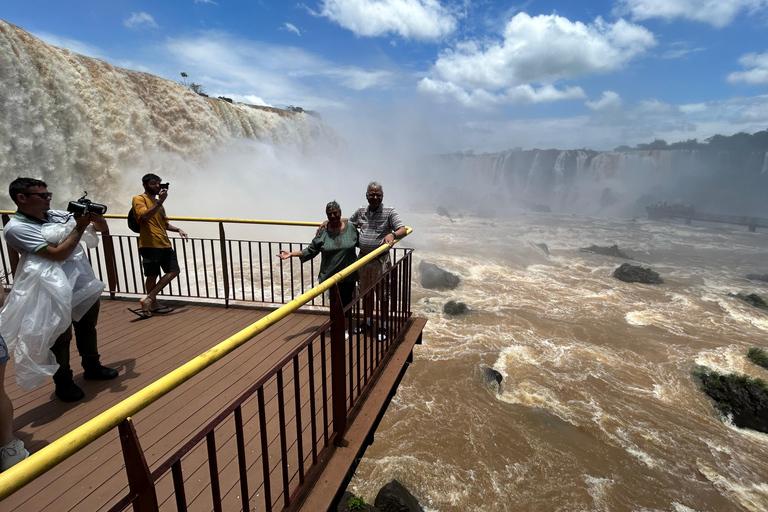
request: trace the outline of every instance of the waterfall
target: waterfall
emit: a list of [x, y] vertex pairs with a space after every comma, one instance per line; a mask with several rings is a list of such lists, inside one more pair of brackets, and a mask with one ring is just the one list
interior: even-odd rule
[[624, 216], [644, 216], [645, 206], [660, 201], [681, 201], [696, 205], [699, 210], [720, 213], [768, 215], [768, 205], [761, 197], [768, 184], [768, 151], [748, 152], [702, 149], [651, 150], [619, 152], [599, 152], [587, 150], [519, 150], [483, 155], [454, 155], [460, 169], [471, 169], [478, 190], [505, 196], [507, 206], [518, 207], [535, 203], [548, 206], [555, 211]]
[[238, 140], [253, 141], [299, 153], [343, 149], [344, 143], [332, 129], [313, 116], [274, 108], [235, 103], [201, 96], [178, 83], [146, 73], [117, 68], [108, 63], [46, 44], [18, 27], [0, 20], [0, 172], [5, 184], [20, 175], [38, 177], [56, 184], [56, 191], [75, 196], [85, 189], [98, 190], [101, 200], [116, 193], [120, 177], [127, 169], [146, 168], [154, 162], [189, 161]]

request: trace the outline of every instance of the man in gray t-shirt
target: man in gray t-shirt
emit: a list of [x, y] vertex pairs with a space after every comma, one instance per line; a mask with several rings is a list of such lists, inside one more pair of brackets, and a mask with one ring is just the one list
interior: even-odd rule
[[[105, 219], [101, 215], [89, 214], [75, 217], [76, 227], [61, 244], [53, 244], [46, 241], [42, 234], [43, 224], [66, 222], [69, 213], [50, 211], [50, 203], [52, 194], [48, 192], [46, 183], [40, 180], [31, 178], [18, 178], [9, 185], [9, 194], [17, 207], [17, 211], [4, 229], [4, 235], [9, 246], [21, 254], [34, 254], [51, 260], [65, 263], [78, 249], [80, 240], [87, 226], [92, 223], [96, 230], [108, 233], [108, 227]], [[77, 348], [81, 356], [85, 380], [109, 380], [118, 376], [118, 371], [101, 365], [97, 345], [96, 326], [98, 319], [100, 301], [96, 300], [80, 319], [72, 323], [75, 332]], [[56, 396], [66, 402], [73, 402], [84, 398], [84, 392], [73, 382], [73, 374], [69, 364], [70, 343], [72, 338], [72, 330], [70, 326], [54, 343], [51, 349], [60, 367], [53, 376]]]

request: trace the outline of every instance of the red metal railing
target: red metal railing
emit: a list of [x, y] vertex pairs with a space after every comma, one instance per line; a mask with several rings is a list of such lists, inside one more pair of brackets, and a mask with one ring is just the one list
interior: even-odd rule
[[[128, 492], [108, 509], [119, 512], [132, 506], [135, 512], [166, 510], [285, 510], [294, 505], [301, 494], [318, 477], [333, 446], [342, 444], [348, 423], [388, 359], [411, 314], [412, 249], [390, 249], [395, 264], [379, 280], [361, 293], [346, 309], [342, 307], [337, 287], [330, 288], [329, 320], [308, 336], [287, 356], [241, 394], [175, 452], [149, 470], [130, 416], [118, 425], [128, 481]], [[221, 239], [192, 239], [186, 244], [174, 239], [180, 262], [186, 269], [164, 293], [171, 296], [275, 303], [287, 303], [314, 286], [314, 264], [274, 258], [279, 249], [298, 250], [303, 244], [225, 239], [221, 228]], [[110, 295], [144, 293], [135, 236], [106, 236], [98, 248], [87, 253], [98, 277], [107, 281]], [[3, 243], [0, 248], [3, 269], [9, 276], [19, 258]], [[319, 295], [306, 304], [325, 306], [325, 295]], [[219, 460], [228, 462], [220, 467]]]
[[[150, 472], [142, 453], [138, 437], [129, 418], [119, 427], [129, 482], [129, 493], [109, 510], [115, 512], [126, 510], [132, 505], [136, 512], [160, 510], [175, 504], [175, 510], [186, 511], [208, 502], [213, 510], [284, 510], [290, 507], [307, 482], [316, 479], [322, 467], [321, 463], [332, 442], [339, 446], [347, 429], [347, 422], [410, 317], [410, 281], [412, 269], [412, 250], [401, 250], [404, 254], [383, 277], [346, 308], [342, 308], [337, 287], [331, 289], [330, 319], [228, 406], [214, 419]], [[372, 303], [370, 328], [355, 330], [358, 324], [366, 324], [365, 303], [369, 298]], [[195, 494], [190, 501], [188, 486], [190, 472], [203, 480], [193, 483]], [[218, 467], [220, 457], [230, 462], [226, 467]]]

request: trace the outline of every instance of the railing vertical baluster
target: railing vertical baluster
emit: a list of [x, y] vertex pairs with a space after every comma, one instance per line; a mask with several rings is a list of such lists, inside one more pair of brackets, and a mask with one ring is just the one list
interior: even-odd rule
[[304, 482], [304, 462], [303, 437], [301, 415], [301, 403], [298, 354], [293, 358], [294, 378], [294, 398], [296, 413], [296, 421], [297, 441], [299, 480], [302, 485]]
[[330, 289], [331, 303], [330, 315], [331, 319], [331, 360], [333, 413], [334, 445], [342, 446], [344, 433], [346, 432], [347, 412], [346, 373], [345, 365], [344, 322], [343, 310], [337, 284]]
[[[173, 290], [173, 281], [169, 282], [167, 287], [160, 291], [161, 296], [162, 295], [174, 295]], [[175, 237], [170, 239], [172, 245], [172, 249], [176, 252], [177, 246]]]
[[311, 340], [308, 345], [308, 355], [309, 385], [310, 407], [312, 450], [312, 463], [317, 464], [317, 432], [316, 421], [317, 421], [315, 400], [316, 401], [315, 379], [314, 358], [314, 344]]
[[[216, 261], [214, 240], [210, 240], [211, 255], [211, 259], [213, 275], [213, 284], [215, 297], [219, 299], [219, 294], [218, 277]], [[226, 267], [222, 270], [226, 273]]]
[[203, 274], [204, 278], [206, 298], [210, 298], [209, 282], [207, 270], [207, 262], [205, 246], [205, 241], [201, 239], [201, 250], [203, 263], [202, 268], [203, 266]]
[[[356, 381], [357, 387], [357, 396], [360, 396], [360, 344], [353, 342], [352, 338], [349, 338], [349, 348], [350, 362], [352, 362], [352, 347], [355, 346], [355, 366], [354, 371], [351, 365], [349, 368], [350, 384], [352, 383], [352, 376], [357, 370], [357, 377]], [[354, 394], [350, 392], [350, 396]]]
[[216, 454], [215, 431], [211, 430], [206, 436], [211, 485], [211, 491], [213, 503], [213, 508], [214, 512], [222, 512], [221, 503], [221, 496], [217, 458]]
[[[271, 260], [273, 252], [272, 251], [272, 242], [268, 242], [268, 251], [270, 275], [270, 299], [272, 302], [276, 302], [275, 298], [274, 285], [274, 267]], [[282, 270], [281, 273], [282, 275]]]
[[172, 465], [172, 473], [174, 488], [175, 499], [178, 512], [186, 512], [187, 510], [186, 498], [184, 484], [181, 462], [180, 460]]
[[265, 298], [264, 277], [263, 265], [262, 250], [262, 242], [259, 242], [259, 266], [260, 274], [261, 292], [261, 296], [262, 302], [265, 302]]
[[[251, 301], [255, 301], [254, 277], [253, 272], [253, 261], [252, 246], [252, 242], [248, 241], [248, 253], [250, 272], [251, 296]], [[261, 272], [258, 273], [261, 275]]]
[[238, 406], [235, 410], [235, 418], [238, 458], [239, 469], [240, 477], [241, 499], [244, 512], [251, 511], [248, 485], [246, 452], [244, 435], [242, 411], [242, 406]]
[[263, 473], [263, 480], [265, 505], [267, 512], [272, 512], [271, 486], [269, 460], [269, 449], [267, 431], [266, 415], [265, 406], [264, 391], [263, 386], [258, 388], [257, 397], [259, 412], [259, 419], [261, 443], [261, 453]]
[[285, 414], [284, 384], [283, 379], [283, 370], [282, 368], [277, 371], [278, 399], [278, 410], [281, 457], [281, 463], [283, 486], [283, 495], [285, 508], [290, 505], [290, 500], [287, 453], [287, 434]]
[[329, 424], [328, 415], [328, 403], [327, 384], [328, 380], [327, 361], [327, 354], [325, 336], [325, 332], [323, 332], [320, 337], [321, 345], [321, 379], [322, 401], [323, 423], [323, 432], [324, 446], [328, 446], [329, 441], [328, 428]]
[[192, 297], [192, 290], [190, 284], [190, 276], [188, 260], [186, 248], [186, 241], [182, 245], [182, 250], [184, 265], [184, 271], [186, 280], [187, 290], [187, 296]]
[[245, 300], [246, 295], [245, 290], [244, 274], [245, 272], [242, 248], [242, 241], [238, 241], [238, 252], [239, 260], [240, 274], [241, 288], [242, 300]]
[[158, 505], [156, 491], [136, 432], [130, 416], [119, 424], [118, 428], [130, 490], [137, 496], [133, 503], [135, 512], [158, 512]]
[[[294, 265], [293, 263], [294, 261], [292, 257], [289, 261], [290, 261], [290, 272], [291, 292], [290, 297], [292, 301], [295, 297], [294, 286]], [[293, 243], [289, 243], [289, 252], [293, 252]], [[301, 265], [300, 263], [300, 267], [301, 269]]]
[[[192, 240], [192, 256], [194, 268], [195, 275], [196, 279], [195, 278], [196, 292], [196, 297], [201, 297], [200, 292], [200, 283], [198, 267], [197, 263], [196, 250], [194, 240]], [[203, 242], [201, 240], [201, 247]], [[206, 284], [207, 287], [207, 281]], [[204, 271], [205, 273], [205, 268]]]

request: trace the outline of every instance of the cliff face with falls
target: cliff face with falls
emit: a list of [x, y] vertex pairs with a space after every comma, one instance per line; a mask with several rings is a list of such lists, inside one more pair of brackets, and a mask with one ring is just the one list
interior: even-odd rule
[[536, 150], [477, 155], [458, 154], [443, 157], [443, 161], [458, 175], [469, 176], [500, 202], [533, 202], [545, 205], [554, 211], [614, 215], [642, 215], [646, 205], [659, 201], [694, 203], [698, 210], [722, 213], [768, 215], [768, 202], [763, 198], [768, 186], [768, 148], [757, 151], [729, 151], [712, 149], [690, 150], [657, 150], [614, 152], [598, 152], [586, 150]]
[[118, 177], [130, 169], [146, 168], [150, 162], [171, 158], [189, 159], [202, 155], [234, 140], [285, 148], [298, 153], [310, 154], [314, 151], [343, 148], [343, 142], [330, 127], [310, 115], [228, 102], [200, 96], [178, 83], [146, 73], [117, 68], [104, 61], [86, 57], [45, 43], [19, 28], [0, 20], [0, 167], [0, 177], [4, 185], [19, 175], [40, 177], [57, 185], [57, 190], [75, 194], [84, 189], [99, 190], [101, 199], [116, 191]]

